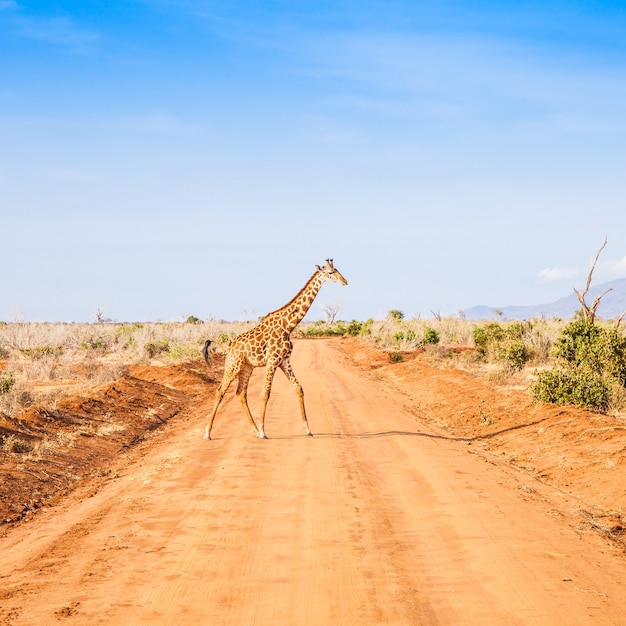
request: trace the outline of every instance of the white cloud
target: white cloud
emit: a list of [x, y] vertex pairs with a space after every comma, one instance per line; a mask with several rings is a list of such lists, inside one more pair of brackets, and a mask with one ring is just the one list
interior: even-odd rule
[[626, 255], [621, 260], [609, 264], [608, 269], [610, 276], [615, 278], [626, 277]]
[[594, 282], [603, 282], [621, 278], [626, 278], [626, 256], [619, 260], [608, 260], [604, 262], [600, 260], [595, 268], [593, 276]]
[[544, 281], [549, 282], [559, 281], [563, 280], [567, 280], [575, 277], [579, 274], [578, 270], [573, 269], [553, 268], [546, 268], [539, 273], [539, 278]]

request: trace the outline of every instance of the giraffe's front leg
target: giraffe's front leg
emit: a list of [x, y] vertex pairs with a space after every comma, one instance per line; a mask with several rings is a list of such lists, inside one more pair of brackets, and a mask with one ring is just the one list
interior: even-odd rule
[[263, 439], [267, 439], [264, 429], [264, 424], [267, 406], [269, 399], [274, 375], [278, 364], [273, 362], [268, 361], [266, 368], [265, 382], [262, 399], [262, 405], [260, 418], [257, 426], [259, 430], [257, 437]]
[[313, 436], [308, 424], [304, 400], [304, 392], [292, 369], [288, 357], [281, 363], [280, 367], [294, 387], [298, 396], [300, 405], [302, 419], [306, 434], [309, 436]]

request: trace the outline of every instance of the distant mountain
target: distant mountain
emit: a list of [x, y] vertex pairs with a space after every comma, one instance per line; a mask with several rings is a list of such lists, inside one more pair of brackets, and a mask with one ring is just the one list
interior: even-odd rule
[[[463, 311], [466, 318], [475, 320], [496, 319], [500, 317], [495, 311], [500, 311], [505, 319], [523, 320], [540, 317], [570, 319], [581, 307], [580, 303], [572, 288], [572, 294], [548, 304], [520, 306], [504, 306], [492, 307], [481, 305], [468, 308]], [[586, 304], [591, 305], [595, 297], [611, 289], [601, 300], [596, 313], [598, 318], [609, 319], [617, 319], [626, 309], [626, 278], [611, 281], [591, 287], [585, 297]]]

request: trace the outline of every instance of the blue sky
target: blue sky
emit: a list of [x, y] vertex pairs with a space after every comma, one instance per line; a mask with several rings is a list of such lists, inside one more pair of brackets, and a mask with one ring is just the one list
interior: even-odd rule
[[96, 309], [119, 321], [177, 320], [192, 315], [232, 320], [255, 318], [286, 303], [329, 255], [349, 281], [349, 287], [325, 284], [309, 315], [321, 319], [323, 303], [341, 302], [340, 319], [382, 317], [390, 309], [400, 309], [408, 316], [452, 313], [477, 304], [497, 306], [550, 302], [583, 286], [591, 259], [607, 234], [609, 240], [594, 275], [597, 283], [626, 274], [626, 10], [622, 2], [434, 2], [430, 1], [342, 2], [81, 1], [36, 2], [0, 0], [0, 320], [93, 321]]

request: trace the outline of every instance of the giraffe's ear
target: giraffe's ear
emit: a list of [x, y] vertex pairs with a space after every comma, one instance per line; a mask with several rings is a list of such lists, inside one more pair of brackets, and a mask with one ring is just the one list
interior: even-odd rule
[[319, 271], [321, 271], [322, 268], [318, 265], [315, 265], [316, 269]]

